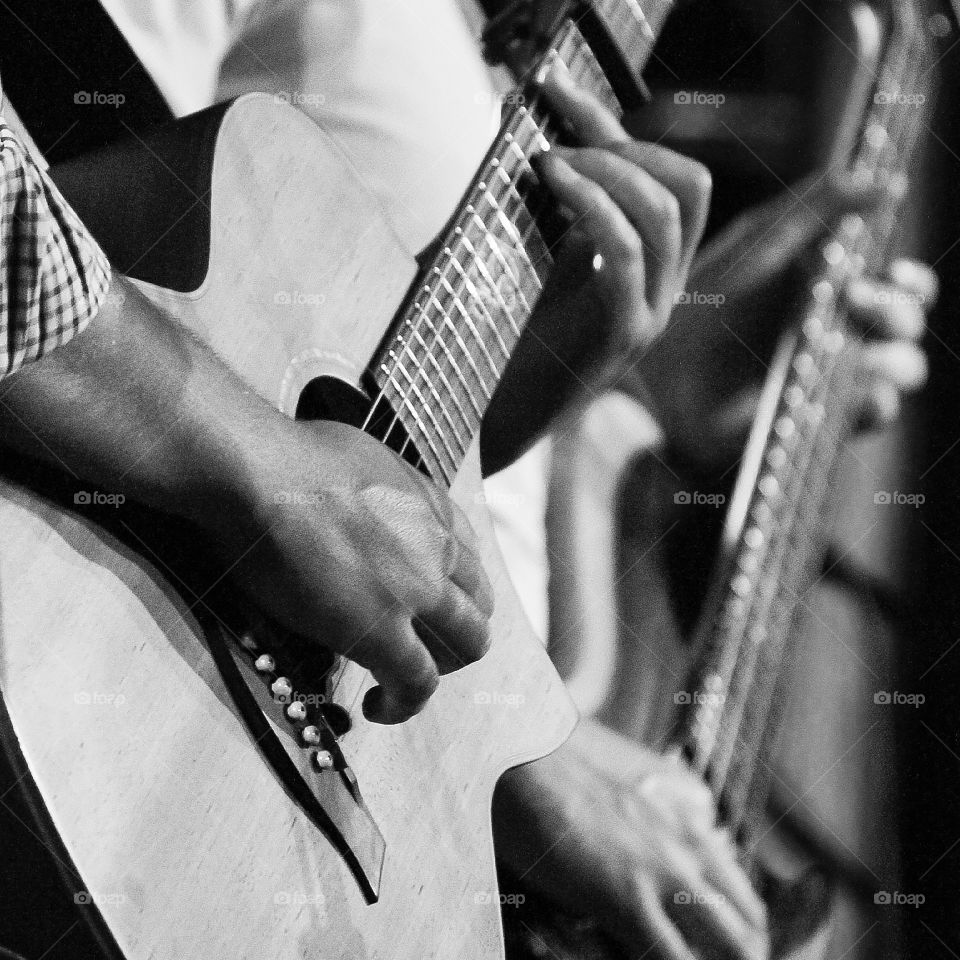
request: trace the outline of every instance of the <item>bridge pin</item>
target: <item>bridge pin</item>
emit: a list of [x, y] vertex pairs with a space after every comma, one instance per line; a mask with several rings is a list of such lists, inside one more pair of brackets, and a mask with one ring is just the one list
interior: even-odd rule
[[291, 696], [293, 692], [293, 687], [291, 681], [285, 677], [278, 677], [271, 685], [271, 691], [275, 697], [283, 699]]
[[314, 725], [308, 725], [301, 732], [301, 737], [306, 744], [313, 745], [319, 745], [321, 741], [320, 729]]
[[258, 656], [254, 664], [256, 670], [262, 673], [269, 673], [274, 671], [276, 666], [274, 658], [268, 654], [263, 654]]
[[286, 709], [286, 713], [289, 719], [295, 721], [301, 721], [306, 719], [307, 711], [305, 704], [301, 700], [296, 700], [289, 704]]
[[334, 760], [332, 754], [327, 750], [319, 750], [314, 755], [314, 762], [318, 769], [323, 770], [332, 769], [334, 765]]

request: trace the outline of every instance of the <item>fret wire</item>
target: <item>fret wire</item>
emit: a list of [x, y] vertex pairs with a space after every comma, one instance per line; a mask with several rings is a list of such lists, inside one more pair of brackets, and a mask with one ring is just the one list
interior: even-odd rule
[[[443, 331], [449, 329], [454, 335], [456, 343], [471, 367], [488, 403], [491, 395], [484, 378], [480, 374], [472, 353], [454, 325], [436, 290], [427, 288], [428, 304], [419, 309], [419, 316], [409, 325], [417, 339], [425, 348], [425, 356], [430, 356], [432, 362], [439, 369], [433, 349], [433, 344], [440, 340], [442, 349], [451, 360], [458, 377], [466, 388], [466, 394], [482, 420], [482, 414], [462, 372], [455, 362]], [[515, 175], [529, 169], [528, 154], [533, 146], [539, 142], [545, 145], [544, 129], [549, 120], [545, 117], [539, 118], [524, 107], [520, 107], [505, 124], [492, 155], [494, 161], [498, 155], [519, 159], [518, 169], [512, 175], [498, 176], [496, 189], [489, 191], [492, 197], [510, 198], [511, 192], [516, 191]], [[538, 296], [542, 289], [537, 264], [542, 261], [550, 264], [549, 250], [544, 243], [535, 261], [530, 254], [527, 243], [531, 236], [540, 236], [531, 216], [529, 228], [519, 232], [498, 215], [499, 224], [512, 239], [519, 235], [522, 241], [517, 248], [523, 256], [525, 270], [521, 272], [519, 263], [512, 271], [494, 235], [484, 223], [479, 223], [484, 232], [484, 242], [509, 278], [515, 283], [517, 294], [522, 301], [525, 309], [524, 324], [531, 313], [531, 298]], [[435, 275], [440, 277], [438, 287], [445, 287], [451, 296], [458, 311], [463, 314], [471, 334], [480, 345], [498, 382], [501, 374], [488, 350], [486, 344], [465, 308], [460, 295], [469, 277], [469, 270], [465, 269], [456, 257], [450, 255], [442, 270], [435, 268]], [[484, 257], [480, 256], [478, 249], [472, 248], [471, 252], [477, 270], [491, 286], [503, 303], [506, 317], [516, 336], [521, 333], [515, 318], [515, 312], [505, 300], [499, 285], [493, 282]], [[575, 54], [582, 59], [587, 48], [581, 38], [578, 46], [574, 43], [575, 29], [568, 28], [563, 32], [562, 41], [575, 48]], [[495, 318], [487, 311], [485, 320], [498, 335], [502, 345], [506, 345]], [[428, 319], [431, 312], [431, 304], [439, 309], [443, 320], [438, 324], [430, 323]], [[429, 380], [425, 363], [418, 365], [411, 382], [415, 383], [417, 377], [422, 376]], [[427, 344], [419, 329], [426, 321], [432, 337], [432, 342]], [[452, 283], [447, 276], [447, 270], [452, 267], [457, 275]], [[468, 249], [473, 246], [465, 233], [462, 237], [463, 245]], [[415, 356], [414, 352], [401, 341], [401, 354], [404, 348], [409, 355]], [[393, 386], [401, 393], [405, 392], [394, 377]], [[525, 281], [534, 283], [529, 295], [524, 285]], [[448, 411], [442, 407], [442, 414], [453, 424]], [[533, 277], [532, 281], [524, 276], [525, 272]], [[400, 362], [393, 350], [394, 362]], [[450, 390], [449, 380], [445, 386]], [[484, 179], [494, 179], [490, 175]], [[456, 397], [455, 393], [451, 391], [451, 396]]]
[[[780, 530], [781, 548], [775, 564], [765, 575], [774, 585], [773, 593], [765, 600], [765, 609], [760, 609], [760, 621], [769, 624], [770, 634], [759, 652], [755, 672], [763, 677], [781, 654], [779, 644], [781, 639], [777, 631], [777, 618], [789, 607], [799, 601], [799, 592], [793, 589], [792, 584], [799, 583], [795, 568], [802, 565], [808, 553], [803, 547], [810, 543], [811, 522], [815, 513], [819, 512], [828, 491], [822, 477], [818, 478], [818, 482], [805, 487], [803, 481], [814, 463], [832, 460], [838, 446], [832, 442], [838, 436], [829, 423], [824, 423], [822, 430], [816, 432], [804, 468], [797, 473], [787, 496], [793, 507], [787, 535]], [[746, 702], [743, 720], [739, 725], [731, 759], [731, 771], [742, 768], [751, 758], [737, 755], [749, 749], [749, 743], [743, 735], [743, 731], [755, 728], [764, 708], [761, 695], [752, 683], [752, 690], [757, 695]], [[825, 448], [831, 454], [825, 458], [823, 454]], [[727, 775], [724, 782], [729, 783], [732, 776]]]
[[[709, 762], [715, 771], [719, 766], [717, 758], [726, 755], [730, 748], [731, 737], [735, 737], [736, 729], [731, 732], [729, 716], [735, 708], [737, 717], [742, 709], [737, 698], [742, 691], [743, 669], [742, 646], [730, 647], [728, 642], [725, 659], [709, 671], [726, 678], [726, 686], [734, 693], [725, 700], [724, 707], [715, 723], [717, 729], [713, 737], [713, 744], [707, 757], [702, 758], [701, 762]], [[769, 565], [771, 555], [782, 556], [784, 545], [778, 534], [783, 528], [784, 518], [775, 515], [775, 525], [765, 540], [760, 566]], [[771, 598], [759, 595], [755, 586], [750, 594], [752, 598], [743, 615], [742, 623], [757, 619], [758, 603], [768, 605]], [[811, 440], [807, 438], [792, 454], [791, 461], [795, 463], [805, 461], [809, 456]], [[788, 491], [784, 491], [779, 500], [779, 510], [788, 509], [790, 504]], [[794, 350], [794, 355], [811, 347], [809, 343], [801, 340]], [[768, 472], [764, 468], [758, 477], [758, 482]], [[756, 503], [759, 495], [755, 492], [753, 499]], [[754, 514], [755, 508], [751, 507], [749, 517]], [[792, 377], [787, 379], [787, 385], [794, 381]], [[778, 410], [774, 423], [781, 414]]]
[[[431, 290], [426, 284], [421, 291], [428, 294], [427, 304], [434, 301], [440, 310], [442, 319], [439, 325], [435, 325], [430, 318], [428, 306], [415, 302], [413, 307], [419, 314], [416, 324], [410, 323], [412, 332], [423, 342], [418, 330], [421, 324], [426, 323], [433, 336], [433, 344], [440, 341], [454, 368], [466, 386], [466, 381], [446, 342], [440, 335], [440, 330], [445, 324], [450, 326], [456, 342], [468, 363], [473, 370], [477, 381], [489, 403], [490, 395], [476, 365], [472, 354]], [[482, 414], [469, 386], [466, 392], [478, 415], [478, 420], [482, 420]], [[390, 428], [392, 430], [400, 415], [398, 411]]]
[[[718, 722], [720, 726], [711, 755], [711, 768], [716, 775], [716, 785], [724, 788], [729, 779], [728, 774], [742, 727], [742, 718], [750, 706], [744, 696], [752, 690], [751, 679], [762, 656], [762, 651], [751, 644], [747, 651], [752, 653], [756, 648], [756, 656], [745, 662], [741, 650], [737, 651], [729, 670], [728, 693]], [[753, 600], [746, 616], [748, 620], [763, 623], [768, 619], [766, 613], [782, 594], [782, 569], [790, 561], [790, 551], [783, 532], [792, 524], [792, 517], [778, 517], [766, 547], [767, 556], [773, 555], [773, 568], [764, 579], [752, 592]], [[797, 464], [794, 487], [801, 482], [818, 442], [823, 442], [824, 436], [813, 431], [810, 438], [794, 452], [794, 460]], [[781, 502], [789, 513], [796, 513], [796, 505], [791, 496], [793, 489], [782, 489]], [[772, 561], [768, 559], [764, 563], [768, 568]]]
[[[495, 237], [479, 216], [474, 213], [474, 221], [484, 229], [484, 238], [486, 245], [491, 251], [506, 275], [513, 283], [519, 296], [522, 300], [523, 309], [528, 316], [532, 313], [532, 306], [523, 289], [522, 279], [519, 274], [515, 277], [506, 258]], [[509, 315], [509, 305], [499, 288], [499, 282], [496, 286]], [[536, 289], [530, 294], [535, 297], [540, 291]]]
[[496, 293], [499, 300], [516, 336], [520, 336], [521, 332], [520, 327], [516, 324], [513, 313], [498, 286], [495, 282], [486, 263], [465, 233], [460, 236], [460, 242], [471, 255], [475, 264], [487, 286]]
[[[885, 158], [891, 152], [890, 150], [884, 151], [880, 149], [876, 149], [872, 158], [867, 151], [861, 151], [859, 158], [861, 165], [873, 168], [879, 167]], [[869, 245], [872, 239], [868, 232], [863, 242]], [[883, 146], [893, 146], [893, 143], [884, 143]], [[894, 137], [890, 140], [895, 142]]]
[[546, 253], [546, 244], [532, 213], [507, 174], [503, 173], [509, 179], [505, 186], [505, 192], [500, 204], [505, 215], [515, 226], [518, 236], [518, 242], [530, 267], [539, 282], [540, 290], [549, 273], [548, 269], [542, 277], [536, 265]]
[[[861, 152], [858, 166], [868, 169], [884, 167], [889, 170], [905, 169], [907, 157], [920, 133], [922, 111], [918, 109], [908, 112], [907, 104], [900, 104], [900, 109], [882, 111], [880, 120], [876, 110], [871, 119], [886, 125], [889, 130], [886, 152], [874, 151], [873, 157], [865, 150]], [[855, 244], [854, 250], [862, 253], [871, 248], [882, 249], [895, 229], [896, 204], [887, 201], [876, 218], [877, 224], [876, 231], [864, 231]], [[739, 795], [743, 796], [743, 820], [747, 818], [752, 810], [760, 810], [769, 786], [769, 772], [754, 764], [752, 777], [745, 795], [740, 780], [736, 781]], [[829, 391], [832, 396], [827, 406], [828, 415], [832, 410], [835, 430], [823, 431], [839, 441], [843, 428], [845, 407], [852, 403], [849, 378], [839, 380], [839, 389], [832, 389], [833, 379]], [[769, 717], [761, 731], [761, 750], [777, 736], [782, 722], [782, 704], [771, 694]], [[818, 495], [821, 503], [826, 500], [828, 480], [827, 470], [822, 469], [815, 476], [819, 482], [803, 506], [805, 511], [812, 514]], [[913, 83], [890, 84], [889, 70], [883, 81], [897, 88], [898, 93], [908, 90], [915, 90], [923, 57], [916, 56], [917, 71], [911, 76]]]
[[[737, 729], [726, 734], [724, 743], [734, 744], [730, 764], [724, 783], [727, 790], [732, 779], [736, 791], [740, 782], [737, 771], [749, 767], [752, 762], [749, 752], [751, 743], [743, 734], [743, 730], [757, 730], [757, 724], [765, 707], [760, 693], [754, 688], [757, 697], [747, 703], [747, 712]], [[797, 574], [790, 572], [799, 564], [802, 569], [807, 554], [796, 543], [796, 538], [791, 539], [788, 552], [780, 557], [776, 567], [769, 575], [776, 584], [776, 593], [768, 605], [781, 612], [801, 601], [799, 596], [786, 585], [797, 582]], [[825, 408], [827, 417], [821, 428], [813, 433], [814, 442], [807, 458], [807, 466], [796, 478], [794, 486], [802, 489], [804, 475], [809, 473], [810, 464], [827, 460], [834, 464], [841, 437], [839, 428], [830, 422], [830, 410], [841, 410], [841, 405]], [[817, 484], [806, 489], [806, 496], [797, 498], [795, 489], [790, 493], [797, 505], [795, 513], [812, 514], [820, 510], [828, 492], [826, 475], [821, 475]], [[769, 672], [769, 668], [781, 655], [775, 620], [765, 613], [762, 619], [770, 623], [773, 635], [762, 649], [756, 672], [762, 676]], [[838, 374], [842, 377], [844, 362], [837, 363], [829, 382], [836, 382]], [[792, 527], [808, 529], [796, 521], [790, 521]], [[823, 457], [823, 448], [830, 450], [829, 456]], [[785, 601], [785, 594], [789, 589], [792, 596]]]
[[[412, 328], [412, 332], [425, 346], [428, 353], [432, 354], [432, 345], [439, 342], [457, 376], [458, 380], [464, 385], [467, 397], [476, 414], [479, 423], [482, 419], [482, 412], [475, 396], [470, 388], [468, 379], [464, 374], [456, 360], [445, 339], [438, 336], [438, 331], [429, 319], [426, 319], [427, 325], [435, 337], [429, 348], [420, 332], [418, 326]], [[478, 382], [482, 385], [482, 381], [465, 344], [461, 341], [459, 345], [463, 354], [473, 368]], [[422, 314], [426, 315], [426, 308], [417, 302], [414, 307]]]
[[[489, 200], [497, 218], [509, 236], [514, 250], [522, 257], [528, 268], [529, 276], [535, 286], [530, 295], [537, 296], [542, 289], [542, 284], [528, 252], [524, 238], [519, 231], [516, 225], [494, 196], [488, 191], [485, 195]], [[517, 285], [522, 288], [524, 278], [522, 274], [516, 278]]]
[[[487, 310], [482, 298], [472, 300], [479, 305], [488, 325], [495, 335], [498, 345], [507, 362], [511, 355], [511, 351], [507, 346], [500, 333], [499, 329]], [[446, 278], [441, 279], [445, 285], [464, 321], [470, 326], [473, 322], [460, 297]], [[468, 293], [472, 287], [467, 287]]]
[[[495, 389], [500, 377], [500, 372], [486, 344], [469, 314], [465, 314], [464, 319], [468, 329], [481, 348], [483, 356], [486, 360], [494, 377], [493, 388]], [[431, 298], [443, 312], [445, 323], [454, 329], [455, 327], [449, 314], [441, 302], [437, 293], [432, 293]], [[488, 390], [485, 382], [481, 379], [487, 399], [492, 398], [492, 390]], [[443, 281], [441, 277], [441, 286]]]
[[[445, 433], [441, 427], [434, 412], [414, 380], [401, 361], [396, 360], [395, 368], [401, 372], [409, 384], [409, 388], [405, 390], [405, 401], [409, 396], [409, 390], [413, 391], [419, 401], [421, 406], [430, 418], [439, 437], [445, 448], [454, 474], [459, 464], [458, 455], [454, 452]], [[406, 402], [407, 407], [412, 411], [414, 408], [412, 403]], [[439, 453], [435, 450], [435, 454]]]
[[[443, 327], [442, 322], [438, 327], [428, 322], [429, 311], [427, 307], [421, 307], [416, 304], [414, 308], [419, 310], [419, 316], [414, 324], [408, 318], [407, 323], [414, 330], [426, 321], [432, 333], [434, 343], [439, 339], [443, 339], [440, 335], [440, 331]], [[489, 401], [489, 395], [482, 377], [480, 377], [479, 372], [476, 368], [472, 355], [459, 335], [459, 331], [453, 330], [457, 342], [471, 366], [474, 368], [478, 383], [482, 386], [484, 393]], [[504, 130], [509, 130], [513, 124], [518, 122], [519, 111], [515, 111], [514, 116], [509, 122], [504, 125]], [[430, 298], [435, 299], [432, 292], [429, 287], [424, 287], [425, 290]], [[468, 389], [468, 394], [475, 407], [477, 406], [471, 392]], [[452, 358], [452, 354], [448, 347], [444, 343], [444, 347], [448, 355]], [[365, 428], [370, 424], [370, 416], [364, 424]], [[498, 142], [503, 139], [503, 130], [498, 137]], [[444, 314], [444, 319], [449, 323], [449, 318]], [[493, 153], [497, 154], [497, 149], [493, 149]], [[397, 416], [394, 416], [394, 423], [396, 422]], [[453, 365], [459, 370], [456, 364]]]
[[[745, 816], [750, 804], [750, 789], [757, 775], [762, 773], [757, 763], [767, 726], [777, 706], [775, 702], [778, 668], [793, 651], [791, 624], [802, 609], [803, 597], [807, 585], [815, 579], [818, 567], [818, 552], [796, 548], [791, 553], [787, 562], [776, 577], [780, 582], [778, 603], [770, 617], [770, 632], [773, 638], [758, 666], [758, 672], [766, 681], [749, 705], [749, 711], [740, 727], [740, 732], [726, 781], [727, 798], [732, 822]], [[823, 476], [818, 490], [812, 492], [801, 506], [807, 515], [822, 510], [828, 493], [827, 476]], [[797, 591], [784, 585], [795, 583], [801, 585]], [[788, 590], [791, 596], [783, 597]], [[837, 460], [832, 457], [834, 467]]]
[[[413, 333], [424, 347], [424, 355], [431, 360], [438, 375], [441, 379], [455, 405], [459, 415], [470, 436], [479, 425], [480, 419], [479, 409], [474, 400], [473, 405], [478, 417], [477, 425], [472, 424], [461, 404], [456, 392], [436, 358], [419, 332], [414, 329]], [[447, 351], [451, 365], [470, 397], [469, 388], [451, 354]], [[463, 442], [459, 441], [462, 447]]]
[[[440, 395], [429, 378], [424, 378], [428, 388], [437, 403], [442, 414], [448, 422], [461, 454], [465, 453], [468, 445], [464, 443], [449, 412]], [[448, 390], [450, 389], [449, 383], [432, 354], [427, 351], [423, 356], [428, 357], [447, 386]], [[417, 365], [421, 366], [420, 361], [410, 348], [408, 344], [404, 342], [404, 348]], [[402, 370], [402, 365], [398, 359], [397, 364]], [[391, 350], [389, 355], [394, 356], [395, 352]]]
[[[444, 481], [449, 484], [451, 479], [448, 475], [439, 453], [412, 403], [395, 379], [395, 374], [391, 372], [388, 382], [392, 384], [396, 390], [400, 401], [400, 409], [407, 408], [414, 419], [414, 423], [419, 429], [433, 455], [433, 457], [443, 476]], [[399, 412], [394, 418], [387, 436], [391, 433], [398, 420], [402, 423], [402, 417]], [[400, 452], [402, 456], [405, 451], [409, 441], [407, 441], [403, 445]], [[411, 430], [408, 428], [408, 438]]]
[[[500, 148], [503, 149], [503, 145], [506, 141], [506, 135], [509, 134], [522, 124], [527, 112], [525, 107], [521, 107], [516, 111], [515, 115], [509, 123], [505, 124], [504, 131], [501, 132], [500, 141]], [[479, 382], [483, 385], [485, 394], [487, 393], [485, 384], [473, 362], [472, 354], [466, 349], [465, 345], [455, 330], [454, 332], [457, 336], [458, 342], [465, 355], [473, 366]], [[431, 328], [434, 332], [435, 339], [440, 337], [439, 328]], [[421, 322], [425, 315], [425, 312], [417, 322]], [[513, 322], [511, 317], [508, 310], [508, 315]]]
[[486, 382], [482, 376], [473, 355], [469, 350], [459, 331], [453, 323], [449, 315], [444, 309], [435, 295], [431, 292], [430, 301], [436, 304], [440, 311], [441, 322], [435, 335], [439, 338], [441, 329], [447, 327], [454, 336], [455, 341], [466, 358], [469, 366], [472, 370], [476, 380], [481, 389], [485, 401], [489, 402], [492, 396], [491, 392], [487, 388]]
[[[451, 261], [466, 292], [470, 298], [471, 302], [478, 304], [486, 322], [492, 329], [499, 331], [496, 322], [491, 313], [484, 298], [457, 257], [451, 254]], [[510, 353], [501, 337], [501, 342], [506, 356], [510, 357]], [[514, 334], [519, 337], [520, 331], [513, 322], [512, 325]]]

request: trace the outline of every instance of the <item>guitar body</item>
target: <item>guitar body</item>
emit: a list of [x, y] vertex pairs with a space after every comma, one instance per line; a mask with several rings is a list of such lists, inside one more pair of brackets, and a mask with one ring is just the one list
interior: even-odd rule
[[[284, 790], [252, 739], [213, 661], [196, 597], [178, 589], [178, 577], [78, 513], [12, 484], [0, 484], [0, 691], [30, 779], [76, 871], [79, 901], [97, 913], [127, 960], [197, 957], [351, 960], [500, 957], [503, 950], [490, 824], [490, 803], [495, 781], [507, 767], [539, 757], [560, 744], [574, 724], [574, 710], [542, 647], [526, 624], [497, 550], [482, 495], [476, 442], [451, 488], [479, 534], [483, 560], [496, 592], [492, 650], [481, 661], [446, 678], [424, 712], [402, 726], [386, 727], [365, 722], [358, 706], [370, 676], [350, 663], [340, 673], [335, 699], [350, 715], [351, 727], [338, 741], [387, 846], [378, 902], [369, 905], [343, 859]], [[206, 277], [197, 289], [185, 293], [144, 283], [145, 294], [197, 333], [258, 392], [292, 416], [304, 386], [322, 376], [356, 387], [418, 269], [386, 226], [375, 203], [331, 140], [297, 110], [252, 94], [217, 115], [210, 185], [210, 256]], [[277, 711], [270, 723], [308, 782], [318, 774]]]

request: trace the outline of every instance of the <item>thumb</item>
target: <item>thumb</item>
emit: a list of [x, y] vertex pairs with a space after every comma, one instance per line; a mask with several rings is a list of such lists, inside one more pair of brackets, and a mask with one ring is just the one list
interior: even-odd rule
[[849, 213], [868, 214], [884, 202], [899, 199], [905, 190], [905, 179], [898, 176], [881, 185], [866, 181], [848, 172], [826, 173], [820, 171], [789, 187], [777, 197], [740, 215], [703, 248], [694, 266], [697, 281], [707, 289], [724, 289], [728, 297], [750, 294], [783, 275], [814, 242], [829, 232], [841, 217]]

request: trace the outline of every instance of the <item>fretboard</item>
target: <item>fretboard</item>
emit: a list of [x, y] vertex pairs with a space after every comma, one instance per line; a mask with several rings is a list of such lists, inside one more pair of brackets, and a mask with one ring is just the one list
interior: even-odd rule
[[[553, 246], [561, 238], [547, 198], [539, 185], [530, 160], [550, 147], [555, 135], [551, 116], [539, 97], [539, 86], [534, 78], [507, 99], [502, 126], [478, 173], [419, 276], [405, 307], [401, 310], [370, 369], [379, 396], [364, 428], [406, 454], [412, 445], [420, 463], [437, 481], [449, 486], [479, 430], [486, 409], [534, 309], [553, 264]], [[646, 61], [656, 29], [671, 5], [659, 1], [649, 21], [636, 0], [600, 0], [592, 6], [592, 21], [638, 62]], [[621, 103], [578, 23], [569, 18], [540, 64], [555, 56], [565, 64], [575, 81], [620, 115]]]
[[[731, 503], [724, 540], [722, 575], [716, 581], [701, 635], [704, 654], [678, 740], [689, 761], [713, 786], [726, 821], [740, 827], [765, 803], [770, 776], [769, 757], [779, 729], [799, 627], [804, 621], [805, 595], [820, 573], [836, 502], [834, 489], [842, 450], [850, 436], [857, 411], [856, 340], [842, 303], [842, 290], [853, 278], [882, 269], [897, 226], [898, 204], [892, 199], [866, 221], [857, 215], [846, 216], [820, 250], [818, 268], [813, 271], [808, 304], [796, 326], [782, 340], [768, 379]], [[909, 163], [922, 121], [925, 92], [926, 45], [920, 30], [893, 31], [849, 164], [850, 169], [874, 176], [903, 172]]]

